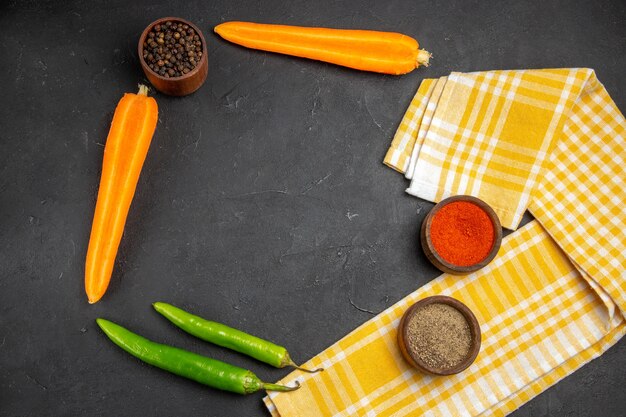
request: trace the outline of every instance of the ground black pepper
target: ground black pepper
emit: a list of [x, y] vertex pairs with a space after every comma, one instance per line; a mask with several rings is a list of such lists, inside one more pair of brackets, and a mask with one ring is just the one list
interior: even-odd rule
[[440, 303], [434, 303], [418, 308], [407, 323], [407, 347], [429, 367], [443, 370], [452, 368], [460, 364], [470, 353], [472, 339], [469, 324], [461, 312], [449, 305]]
[[166, 78], [179, 77], [188, 73], [194, 69], [202, 57], [202, 43], [199, 36], [193, 28], [186, 24], [175, 21], [167, 21], [163, 23], [155, 25], [149, 32], [143, 44], [143, 58], [147, 65], [156, 73]]

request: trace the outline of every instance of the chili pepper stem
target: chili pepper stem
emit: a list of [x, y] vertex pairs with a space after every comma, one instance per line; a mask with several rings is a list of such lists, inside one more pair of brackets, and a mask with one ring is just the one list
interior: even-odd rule
[[292, 387], [277, 384], [267, 383], [263, 383], [263, 389], [270, 391], [272, 391], [287, 392], [296, 390], [300, 388], [300, 383], [297, 381], [295, 382], [296, 386]]
[[324, 371], [324, 368], [319, 368], [311, 370], [299, 367], [294, 364], [293, 367], [298, 370], [309, 373], [315, 373], [319, 372]]
[[289, 366], [291, 366], [298, 370], [309, 373], [316, 373], [324, 370], [324, 368], [319, 368], [311, 370], [299, 367], [297, 364], [290, 359], [288, 365]]
[[419, 49], [417, 55], [417, 59], [416, 59], [418, 66], [423, 66], [428, 67], [430, 58], [432, 58], [432, 54], [429, 52], [425, 50]]

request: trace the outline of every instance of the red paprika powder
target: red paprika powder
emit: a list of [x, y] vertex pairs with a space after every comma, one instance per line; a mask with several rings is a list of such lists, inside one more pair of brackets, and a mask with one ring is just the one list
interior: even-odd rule
[[482, 261], [488, 256], [493, 246], [495, 238], [494, 226], [488, 214], [478, 206], [470, 202], [462, 201], [455, 201], [444, 206], [437, 211], [432, 220], [430, 231], [431, 240], [435, 250], [446, 262], [459, 266], [470, 266]]

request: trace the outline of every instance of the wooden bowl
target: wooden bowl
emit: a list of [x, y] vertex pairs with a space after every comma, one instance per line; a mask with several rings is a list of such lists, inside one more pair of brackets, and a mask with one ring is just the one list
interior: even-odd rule
[[[408, 363], [422, 372], [434, 375], [450, 375], [459, 373], [468, 368], [475, 360], [480, 350], [481, 344], [481, 333], [478, 321], [470, 309], [465, 304], [454, 298], [441, 295], [424, 298], [420, 300], [407, 309], [400, 322], [398, 330], [398, 343], [402, 354]], [[411, 350], [408, 345], [408, 328], [407, 324], [409, 320], [416, 312], [420, 308], [429, 304], [445, 304], [454, 308], [462, 314], [469, 324], [471, 335], [471, 346], [467, 356], [461, 363], [454, 367], [444, 369], [431, 367], [425, 363], [416, 355]]]
[[[443, 200], [434, 206], [425, 218], [422, 223], [420, 235], [422, 248], [425, 254], [431, 263], [440, 270], [447, 273], [458, 275], [464, 275], [479, 270], [491, 262], [497, 254], [501, 245], [502, 237], [502, 228], [498, 217], [494, 210], [485, 202], [475, 197], [466, 195], [458, 195]], [[448, 262], [437, 253], [431, 239], [431, 229], [433, 218], [440, 209], [445, 206], [456, 201], [463, 201], [473, 203], [484, 211], [489, 216], [494, 228], [494, 243], [488, 255], [481, 261], [475, 264], [467, 266], [460, 266]]]
[[[176, 17], [164, 17], [149, 24], [143, 32], [139, 40], [138, 49], [139, 59], [143, 70], [150, 83], [159, 91], [165, 94], [176, 96], [184, 96], [195, 92], [205, 82], [208, 72], [208, 58], [206, 42], [202, 33], [199, 28], [190, 22], [184, 19]], [[195, 68], [188, 73], [178, 77], [167, 78], [162, 76], [155, 72], [148, 66], [143, 57], [143, 44], [153, 26], [163, 23], [167, 21], [171, 21], [183, 23], [188, 25], [195, 30], [199, 37], [202, 44], [202, 56]]]

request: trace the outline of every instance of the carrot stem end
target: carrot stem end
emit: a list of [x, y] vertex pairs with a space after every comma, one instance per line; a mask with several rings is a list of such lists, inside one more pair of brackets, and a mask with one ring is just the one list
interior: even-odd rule
[[419, 49], [421, 50], [418, 50], [416, 62], [418, 67], [421, 66], [428, 67], [430, 58], [432, 58], [432, 54], [429, 52], [425, 50]]
[[148, 88], [146, 85], [140, 84], [139, 85], [139, 90], [137, 94], [140, 95], [147, 96], [148, 94]]

